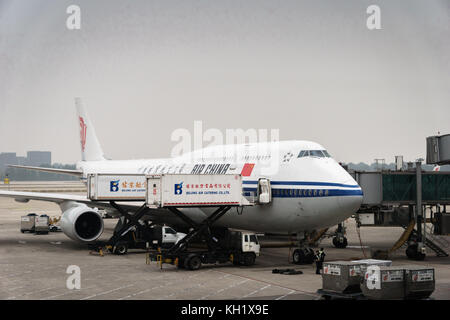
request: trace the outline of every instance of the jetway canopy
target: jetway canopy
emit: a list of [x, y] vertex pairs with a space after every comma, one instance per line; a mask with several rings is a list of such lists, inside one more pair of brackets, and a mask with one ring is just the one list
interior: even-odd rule
[[436, 164], [441, 165], [450, 164], [450, 134], [439, 136], [432, 136], [427, 138], [427, 164]]
[[[416, 201], [416, 172], [408, 172], [396, 171], [394, 172], [355, 172], [355, 176], [357, 181], [363, 190], [364, 196], [362, 205], [402, 204], [414, 204]], [[450, 172], [422, 172], [422, 198], [423, 204], [450, 204]]]

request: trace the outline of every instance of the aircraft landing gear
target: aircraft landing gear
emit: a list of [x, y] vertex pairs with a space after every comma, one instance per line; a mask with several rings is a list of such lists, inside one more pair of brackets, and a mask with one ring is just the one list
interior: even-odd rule
[[305, 247], [301, 248], [295, 249], [292, 255], [292, 259], [294, 264], [312, 264], [314, 261], [314, 250], [308, 247]]
[[304, 232], [299, 232], [297, 235], [297, 240], [299, 244], [299, 248], [295, 249], [292, 254], [292, 260], [294, 264], [311, 264], [314, 262], [315, 254], [314, 250], [307, 246], [308, 240], [307, 234]]
[[347, 238], [343, 236], [335, 236], [332, 241], [334, 246], [337, 248], [346, 248], [348, 244]]
[[406, 254], [409, 259], [414, 260], [420, 261], [424, 260], [426, 256], [425, 251], [425, 249], [422, 242], [421, 244], [416, 236], [412, 235], [411, 235], [409, 239], [407, 248], [406, 250]]
[[348, 244], [347, 238], [345, 236], [345, 228], [342, 223], [339, 223], [334, 236], [332, 240], [333, 245], [337, 248], [346, 248]]

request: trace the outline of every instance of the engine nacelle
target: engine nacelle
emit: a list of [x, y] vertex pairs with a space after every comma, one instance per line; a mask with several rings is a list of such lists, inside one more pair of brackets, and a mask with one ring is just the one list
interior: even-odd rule
[[66, 236], [76, 241], [87, 242], [92, 242], [99, 238], [103, 231], [104, 226], [102, 217], [97, 211], [84, 205], [78, 205], [67, 209], [63, 213], [60, 222], [61, 229]]

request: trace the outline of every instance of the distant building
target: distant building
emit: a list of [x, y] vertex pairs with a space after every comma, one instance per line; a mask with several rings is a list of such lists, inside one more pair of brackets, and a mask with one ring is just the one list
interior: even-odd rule
[[28, 151], [27, 154], [27, 165], [32, 166], [39, 166], [44, 164], [51, 165], [51, 152], [45, 151]]
[[12, 164], [18, 164], [17, 162], [17, 158], [16, 153], [10, 152], [6, 153], [0, 153], [0, 170], [3, 171], [6, 167], [7, 165]]
[[4, 172], [6, 170], [8, 165], [24, 165], [33, 166], [50, 165], [52, 164], [51, 159], [51, 152], [45, 151], [27, 151], [27, 157], [17, 156], [15, 152], [0, 153], [0, 172]]
[[20, 165], [26, 165], [28, 164], [27, 159], [27, 157], [23, 157], [19, 156], [18, 158], [17, 156], [17, 164]]

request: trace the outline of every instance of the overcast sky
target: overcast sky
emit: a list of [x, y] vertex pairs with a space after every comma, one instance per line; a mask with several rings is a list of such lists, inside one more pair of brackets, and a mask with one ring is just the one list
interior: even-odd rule
[[[22, 155], [28, 150], [51, 150], [54, 162], [73, 163], [80, 159], [78, 124], [75, 119], [74, 97], [80, 96], [88, 110], [106, 154], [112, 159], [166, 157], [176, 143], [170, 141], [170, 135], [177, 127], [193, 130], [194, 120], [202, 120], [204, 128], [280, 129], [280, 139], [312, 140], [324, 145], [337, 160], [347, 162], [371, 162], [378, 157], [392, 163], [395, 155], [403, 155], [408, 160], [425, 157], [425, 136], [450, 132], [450, 0], [411, 1], [351, 0], [307, 1], [148, 1], [87, 1], [0, 0], [0, 152], [12, 151]], [[66, 7], [75, 3], [81, 7], [81, 30], [68, 30]], [[368, 30], [366, 8], [375, 3], [381, 8], [381, 30]]]

